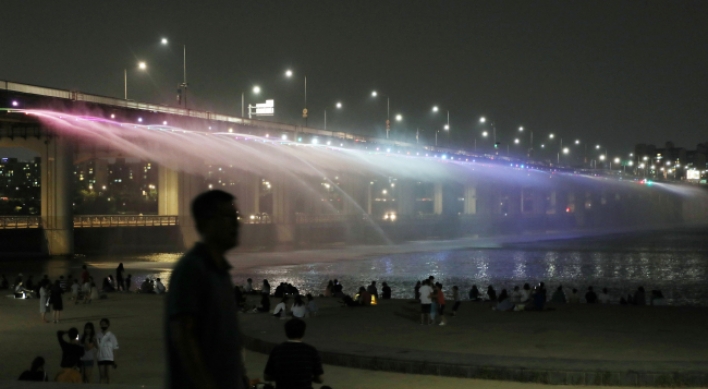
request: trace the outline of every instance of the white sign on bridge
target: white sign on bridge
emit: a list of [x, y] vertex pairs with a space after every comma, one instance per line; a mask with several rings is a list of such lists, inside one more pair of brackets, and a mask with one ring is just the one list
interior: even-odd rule
[[254, 106], [250, 105], [248, 106], [249, 110], [249, 118], [252, 118], [252, 116], [274, 116], [274, 100], [270, 99], [265, 101], [265, 103], [258, 103]]

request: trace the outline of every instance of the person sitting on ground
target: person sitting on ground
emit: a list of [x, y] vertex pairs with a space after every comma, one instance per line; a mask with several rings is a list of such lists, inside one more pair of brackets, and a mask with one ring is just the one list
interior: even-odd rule
[[599, 303], [606, 304], [610, 303], [610, 296], [607, 288], [603, 288], [601, 293], [599, 294], [598, 299]]
[[260, 293], [263, 294], [270, 295], [271, 290], [270, 285], [267, 279], [264, 279], [262, 283]]
[[24, 284], [25, 288], [31, 291], [34, 291], [36, 286], [34, 284], [32, 275], [29, 275], [25, 283]]
[[100, 299], [100, 297], [97, 286], [96, 286], [95, 282], [91, 282], [90, 287], [90, 294], [88, 302], [90, 303], [92, 300], [96, 300]]
[[655, 306], [661, 306], [666, 305], [666, 302], [664, 298], [663, 293], [659, 290], [653, 290], [651, 291], [650, 300], [650, 305]]
[[344, 297], [343, 289], [343, 285], [336, 279], [334, 280], [333, 297]]
[[414, 287], [414, 298], [416, 301], [420, 301], [420, 294], [419, 290], [422, 284], [421, 285], [421, 281], [417, 281]]
[[[109, 277], [104, 278], [102, 286], [102, 292], [106, 293], [113, 292], [115, 291], [115, 287], [113, 285], [113, 280], [111, 275], [107, 276]], [[146, 280], [147, 282], [147, 277]]]
[[14, 296], [17, 299], [24, 299], [31, 298], [31, 291], [30, 291], [24, 287], [24, 285], [22, 281], [21, 281], [15, 285]]
[[587, 291], [585, 295], [585, 299], [587, 304], [594, 304], [598, 302], [598, 298], [597, 294], [593, 291], [593, 287], [589, 286]]
[[497, 300], [497, 295], [495, 290], [492, 285], [489, 285], [487, 291], [488, 300], [492, 302], [498, 301]]
[[382, 299], [386, 300], [387, 299], [391, 299], [391, 291], [392, 293], [390, 286], [385, 282], [383, 282], [382, 285]]
[[551, 300], [551, 302], [556, 303], [566, 303], [566, 297], [561, 285], [559, 285], [555, 292], [553, 294]]
[[[85, 351], [84, 347], [79, 340], [79, 330], [73, 327], [66, 331], [57, 331], [57, 337], [62, 350], [62, 357], [60, 365], [61, 369], [55, 379], [57, 382], [82, 383], [82, 377], [78, 369], [80, 367], [81, 359]], [[68, 335], [68, 341], [64, 339], [64, 334]]]
[[248, 278], [246, 283], [243, 288], [244, 293], [248, 294], [252, 294], [254, 291], [253, 287], [252, 280], [251, 278]]
[[302, 296], [298, 295], [296, 295], [292, 306], [291, 309], [292, 316], [298, 318], [303, 318], [306, 316], [307, 310], [306, 306], [302, 298]]
[[32, 362], [30, 370], [27, 370], [22, 373], [19, 378], [19, 381], [25, 381], [48, 382], [48, 375], [44, 370], [45, 362], [44, 357], [38, 356]]
[[160, 278], [156, 278], [155, 283], [155, 292], [158, 294], [163, 294], [166, 292], [166, 288], [163, 283], [162, 283]]
[[285, 283], [283, 283], [281, 282], [275, 289], [274, 293], [274, 297], [278, 298], [282, 298], [285, 294]]
[[504, 312], [509, 311], [513, 311], [515, 306], [508, 294], [506, 289], [503, 289], [498, 297], [498, 301], [495, 307], [495, 310]]
[[288, 293], [293, 296], [295, 296], [299, 295], [299, 290], [293, 285], [288, 283], [286, 286], [287, 293]]
[[518, 286], [514, 286], [514, 288], [509, 297], [512, 303], [516, 304], [521, 302], [521, 294], [520, 290]]
[[641, 286], [639, 286], [633, 297], [633, 304], [636, 305], [641, 306], [645, 306], [646, 304], [646, 297], [644, 288]]
[[331, 297], [333, 292], [333, 289], [334, 285], [332, 280], [329, 280], [324, 290], [323, 296], [326, 297]]
[[65, 279], [64, 276], [60, 276], [59, 279], [59, 287], [63, 290], [61, 291], [66, 292], [67, 290], [67, 284]]
[[546, 297], [546, 292], [542, 283], [541, 285], [537, 286], [535, 291], [532, 297], [531, 304], [527, 304], [526, 307], [528, 309], [530, 305], [530, 310], [540, 311], [544, 310], [547, 298]]
[[239, 309], [243, 309], [245, 306], [246, 302], [246, 298], [241, 289], [242, 288], [237, 285], [235, 286], [234, 287], [234, 296], [236, 303], [236, 304]]
[[316, 316], [318, 312], [318, 307], [314, 300], [314, 297], [309, 292], [306, 296], [307, 301], [307, 305], [306, 307], [308, 316]]
[[359, 289], [359, 291], [357, 301], [361, 306], [370, 306], [371, 304], [371, 295], [362, 285]]
[[532, 293], [529, 283], [525, 283], [520, 293], [521, 294], [520, 303], [525, 304], [529, 302], [530, 302], [531, 297]]
[[74, 279], [72, 284], [71, 287], [71, 291], [72, 295], [71, 299], [74, 300], [75, 304], [78, 304], [80, 296], [80, 291], [81, 287], [80, 287], [78, 279]]
[[294, 318], [285, 323], [285, 331], [288, 341], [277, 346], [270, 352], [263, 376], [266, 381], [275, 381], [277, 388], [312, 388], [313, 383], [323, 383], [322, 377], [324, 373], [320, 357], [318, 351], [312, 346], [302, 342], [306, 328], [306, 322], [300, 319]]
[[568, 303], [575, 304], [579, 303], [580, 301], [580, 296], [577, 289], [573, 287], [572, 292], [567, 298], [568, 299]]
[[269, 312], [270, 310], [270, 297], [266, 294], [261, 293], [261, 298], [259, 306], [255, 306], [252, 312], [255, 313]]
[[367, 287], [367, 291], [372, 297], [373, 295], [378, 302], [378, 298], [379, 300], [378, 290], [376, 286], [376, 281], [372, 281], [370, 285]]
[[287, 303], [288, 299], [287, 296], [283, 296], [285, 297], [282, 297], [281, 302], [276, 305], [275, 307], [272, 316], [282, 318], [286, 317], [287, 313]]
[[142, 284], [141, 283], [140, 292], [143, 293], [154, 293], [154, 291], [152, 283], [151, 283], [149, 278], [146, 277]]
[[476, 285], [473, 285], [469, 292], [469, 299], [472, 301], [480, 301], [480, 293]]

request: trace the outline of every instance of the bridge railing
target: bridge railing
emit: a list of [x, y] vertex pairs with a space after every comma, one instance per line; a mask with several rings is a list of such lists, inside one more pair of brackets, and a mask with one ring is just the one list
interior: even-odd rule
[[31, 229], [40, 228], [42, 225], [42, 220], [40, 216], [0, 216], [0, 229]]
[[74, 216], [74, 228], [128, 227], [145, 227], [168, 226], [174, 226], [179, 225], [179, 220], [178, 216], [150, 216], [128, 215], [88, 215], [84, 216]]

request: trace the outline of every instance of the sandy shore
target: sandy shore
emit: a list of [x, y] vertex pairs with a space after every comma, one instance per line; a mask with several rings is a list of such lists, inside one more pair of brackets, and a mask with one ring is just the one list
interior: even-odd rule
[[[307, 341], [321, 348], [360, 345], [365, 349], [386, 341], [392, 349], [417, 347], [420, 351], [434, 358], [442, 352], [458, 352], [463, 348], [474, 347], [475, 351], [506, 355], [529, 356], [576, 351], [576, 357], [602, 359], [611, 356], [615, 363], [645, 355], [649, 361], [708, 361], [708, 349], [703, 331], [708, 323], [708, 312], [702, 309], [663, 307], [666, 309], [579, 306], [542, 314], [511, 314], [493, 313], [482, 305], [464, 304], [461, 316], [452, 319], [447, 327], [420, 327], [413, 321], [409, 302], [397, 301], [357, 313], [337, 307], [332, 300], [323, 301], [321, 317], [309, 319]], [[50, 374], [56, 373], [61, 356], [55, 333], [58, 329], [81, 328], [87, 320], [96, 323], [103, 317], [109, 317], [121, 348], [115, 357], [119, 368], [113, 371], [112, 383], [161, 388], [164, 376], [164, 343], [162, 331], [163, 297], [154, 295], [112, 294], [109, 299], [77, 306], [67, 301], [62, 322], [56, 325], [40, 323], [37, 300], [0, 299], [0, 338], [2, 342], [0, 349], [0, 380], [15, 380], [37, 354], [45, 357]], [[327, 383], [336, 388], [427, 388], [433, 386], [451, 388], [540, 388], [544, 385], [387, 373], [325, 365]], [[253, 331], [254, 326], [261, 326], [266, 335], [277, 341], [282, 340], [282, 322], [263, 315], [247, 314], [240, 318], [245, 331]], [[247, 370], [252, 377], [260, 376], [265, 365], [266, 355], [247, 352]], [[524, 337], [530, 339], [524, 346], [517, 342]], [[588, 355], [586, 350], [594, 350], [599, 354]], [[474, 336], [463, 337], [474, 328]], [[10, 381], [5, 381], [0, 387], [9, 387]]]

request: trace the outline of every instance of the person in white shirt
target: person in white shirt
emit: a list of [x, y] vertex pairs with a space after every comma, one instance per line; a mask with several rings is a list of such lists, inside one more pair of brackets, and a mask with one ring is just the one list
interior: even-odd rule
[[521, 293], [518, 286], [515, 286], [511, 294], [510, 295], [510, 301], [515, 304], [521, 303], [522, 294]]
[[524, 304], [529, 302], [531, 297], [531, 291], [530, 286], [528, 283], [524, 284], [523, 288], [520, 292], [520, 299], [519, 303], [524, 303]]
[[431, 295], [433, 291], [432, 287], [430, 285], [430, 280], [425, 280], [419, 289], [421, 306], [421, 325], [426, 325], [431, 324], [430, 320], [431, 304], [432, 304]]
[[166, 288], [162, 282], [161, 282], [160, 278], [156, 278], [155, 286], [155, 290], [156, 294], [163, 294], [166, 292]]
[[278, 303], [275, 307], [272, 315], [275, 317], [284, 318], [286, 317], [287, 305], [286, 307], [287, 301], [287, 297], [283, 297], [280, 303]]
[[568, 303], [575, 304], [579, 303], [580, 301], [580, 296], [577, 289], [573, 287], [572, 292], [568, 297]]
[[298, 318], [304, 318], [307, 312], [307, 309], [305, 304], [300, 295], [296, 295], [294, 302], [291, 308], [292, 316]]
[[115, 362], [114, 350], [120, 349], [119, 347], [117, 339], [113, 333], [109, 331], [110, 322], [107, 318], [103, 318], [100, 322], [101, 332], [97, 333], [96, 337], [98, 345], [98, 356], [97, 354], [100, 381], [98, 382], [108, 384], [109, 382], [109, 367], [112, 366], [116, 368], [117, 366]]
[[603, 288], [601, 293], [600, 293], [598, 297], [598, 301], [603, 304], [611, 303], [610, 302], [610, 296], [607, 288]]

